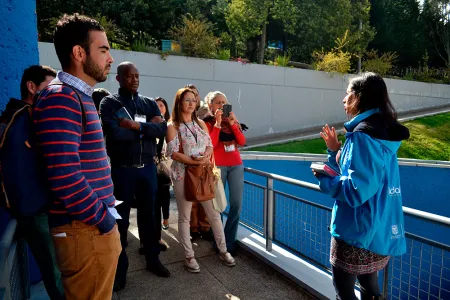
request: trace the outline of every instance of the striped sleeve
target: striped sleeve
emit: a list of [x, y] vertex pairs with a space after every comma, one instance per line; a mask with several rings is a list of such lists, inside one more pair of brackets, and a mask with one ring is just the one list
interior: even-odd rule
[[91, 225], [96, 225], [102, 233], [110, 231], [114, 225], [115, 219], [108, 211], [107, 205], [101, 201], [86, 179], [81, 170], [79, 151], [82, 132], [82, 116], [80, 104], [74, 91], [67, 87], [57, 87], [43, 92], [39, 98], [35, 110], [34, 119], [37, 138], [42, 155], [43, 154], [52, 193], [62, 205], [66, 208], [67, 212], [50, 211], [53, 213], [69, 213], [72, 219], [81, 221]]

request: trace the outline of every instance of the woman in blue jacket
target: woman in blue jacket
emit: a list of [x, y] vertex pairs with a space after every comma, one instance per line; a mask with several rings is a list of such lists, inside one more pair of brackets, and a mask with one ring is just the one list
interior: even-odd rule
[[352, 119], [344, 124], [346, 131], [346, 141], [342, 149], [335, 130], [326, 125], [321, 133], [328, 149], [328, 164], [342, 174], [333, 178], [315, 173], [322, 191], [330, 195], [335, 199], [331, 222], [331, 233], [332, 237], [330, 261], [332, 265], [333, 282], [338, 298], [346, 300], [357, 299], [354, 292], [354, 286], [357, 278], [361, 286], [361, 299], [382, 299], [378, 283], [378, 271], [384, 268], [388, 263], [390, 256], [401, 255], [406, 251], [401, 192], [397, 154], [401, 141], [409, 138], [409, 130], [397, 122], [397, 115], [388, 95], [386, 84], [379, 75], [372, 73], [364, 73], [350, 81], [346, 96], [343, 101], [345, 112]]

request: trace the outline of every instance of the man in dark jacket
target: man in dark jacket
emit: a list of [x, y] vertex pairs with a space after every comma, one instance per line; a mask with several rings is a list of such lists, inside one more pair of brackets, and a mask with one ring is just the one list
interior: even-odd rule
[[100, 112], [106, 141], [107, 151], [111, 161], [112, 175], [115, 198], [124, 202], [116, 207], [121, 216], [122, 220], [117, 220], [123, 249], [119, 259], [115, 282], [115, 290], [121, 290], [126, 285], [126, 274], [128, 267], [128, 259], [125, 250], [127, 243], [127, 235], [131, 205], [135, 199], [137, 203], [139, 236], [143, 245], [147, 264], [146, 269], [161, 277], [169, 277], [170, 273], [159, 261], [160, 248], [159, 243], [161, 227], [160, 209], [156, 200], [157, 181], [154, 160], [156, 153], [156, 138], [165, 136], [167, 129], [167, 125], [163, 119], [157, 105], [153, 100], [138, 93], [139, 81], [139, 73], [135, 65], [129, 62], [123, 62], [118, 66], [116, 78], [120, 85], [118, 93], [104, 98], [100, 105]]
[[[36, 174], [45, 170], [31, 168], [28, 159], [34, 158], [23, 145], [25, 140], [32, 147], [31, 135], [32, 121], [30, 112], [36, 94], [43, 90], [56, 75], [56, 71], [49, 67], [45, 66], [34, 65], [26, 69], [23, 74], [20, 87], [22, 100], [12, 99], [8, 102], [5, 110], [0, 118], [0, 161], [2, 168], [2, 183], [5, 190], [3, 195], [10, 213], [17, 219], [19, 236], [26, 240], [41, 272], [44, 284], [50, 299], [64, 299], [64, 291], [61, 279], [61, 274], [56, 263], [55, 252], [49, 229], [48, 214], [48, 207], [45, 203], [50, 201], [49, 196], [42, 187], [46, 185], [41, 179], [42, 174]], [[8, 123], [12, 124], [7, 128]]]

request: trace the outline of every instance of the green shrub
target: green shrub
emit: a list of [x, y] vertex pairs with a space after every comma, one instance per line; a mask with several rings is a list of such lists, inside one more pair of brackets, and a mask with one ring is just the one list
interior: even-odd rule
[[217, 54], [217, 50], [220, 40], [212, 34], [213, 27], [212, 24], [206, 21], [193, 18], [190, 14], [182, 17], [182, 24], [171, 28], [169, 32], [176, 40], [180, 41], [182, 47], [182, 51], [189, 56], [204, 58], [216, 58]]
[[351, 56], [349, 53], [341, 51], [337, 52], [329, 52], [323, 55], [323, 59], [317, 62], [315, 66], [317, 71], [323, 71], [331, 73], [331, 72], [344, 73], [349, 73], [351, 69], [351, 61], [350, 63]]
[[389, 73], [394, 68], [394, 63], [399, 56], [394, 52], [389, 52], [382, 54], [380, 57], [377, 50], [373, 49], [365, 53], [365, 59], [362, 64], [363, 71], [374, 72], [383, 76]]
[[111, 48], [114, 49], [119, 50], [130, 51], [132, 50], [130, 46], [127, 46], [113, 42], [111, 42]]
[[134, 41], [131, 47], [132, 50], [138, 52], [150, 52], [152, 48], [144, 39], [139, 39]]
[[287, 67], [289, 63], [290, 59], [290, 56], [285, 54], [286, 55], [280, 56], [280, 55], [275, 58], [275, 64], [276, 66]]
[[222, 60], [228, 61], [229, 60], [231, 56], [230, 53], [230, 49], [222, 49], [218, 51], [217, 59]]
[[314, 51], [313, 55], [314, 61], [314, 68], [319, 71], [324, 71], [330, 73], [335, 73], [333, 72], [342, 73], [349, 73], [351, 69], [351, 59], [352, 55], [348, 52], [343, 50], [349, 42], [348, 37], [349, 30], [347, 30], [342, 38], [337, 38], [335, 41], [335, 47], [329, 52], [324, 52], [324, 50], [318, 51]]

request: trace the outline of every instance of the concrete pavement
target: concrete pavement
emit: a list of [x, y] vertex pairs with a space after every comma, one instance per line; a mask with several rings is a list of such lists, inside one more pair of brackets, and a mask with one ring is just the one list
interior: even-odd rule
[[231, 299], [235, 300], [252, 299], [265, 300], [274, 299], [316, 299], [273, 269], [244, 250], [240, 250], [239, 255], [236, 259], [236, 266], [231, 268], [224, 265], [219, 259], [210, 242], [202, 240], [196, 240], [193, 245], [201, 270], [199, 274], [193, 274], [187, 271], [184, 266], [184, 252], [178, 238], [177, 223], [177, 213], [175, 200], [172, 198], [171, 207], [170, 227], [168, 231], [163, 231], [163, 238], [170, 246], [169, 250], [161, 253], [160, 258], [162, 262], [171, 272], [171, 278], [160, 278], [145, 270], [145, 258], [138, 254], [139, 244], [136, 222], [136, 211], [132, 209], [132, 215], [129, 233], [129, 245], [127, 250], [130, 260], [130, 266], [128, 274], [127, 285], [124, 290], [114, 294], [113, 299], [127, 300], [136, 299], [200, 300]]

